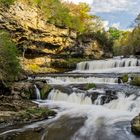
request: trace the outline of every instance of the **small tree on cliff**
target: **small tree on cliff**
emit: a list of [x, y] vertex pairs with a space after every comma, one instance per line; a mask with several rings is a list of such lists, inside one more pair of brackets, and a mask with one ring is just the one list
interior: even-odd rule
[[4, 5], [4, 6], [8, 7], [12, 4], [15, 3], [13, 2], [17, 0], [0, 0], [0, 5]]
[[0, 31], [0, 80], [4, 83], [10, 82], [14, 80], [15, 78], [19, 73], [20, 67], [19, 62], [17, 58], [17, 52], [15, 44], [11, 41], [10, 37], [6, 32], [2, 31]]

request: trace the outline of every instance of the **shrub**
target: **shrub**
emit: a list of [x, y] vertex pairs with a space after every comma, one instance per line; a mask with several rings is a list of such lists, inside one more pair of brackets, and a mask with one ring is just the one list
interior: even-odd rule
[[17, 58], [17, 51], [16, 46], [11, 40], [9, 34], [5, 33], [7, 32], [1, 31], [0, 32], [0, 80], [4, 82], [14, 81], [15, 79], [18, 75], [20, 71], [20, 67], [19, 60]]
[[3, 5], [8, 7], [12, 4], [13, 4], [15, 0], [0, 0], [0, 5]]

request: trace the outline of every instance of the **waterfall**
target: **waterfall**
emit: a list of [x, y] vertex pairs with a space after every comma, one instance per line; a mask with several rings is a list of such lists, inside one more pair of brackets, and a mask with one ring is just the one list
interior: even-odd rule
[[48, 100], [59, 101], [64, 101], [77, 104], [92, 104], [92, 101], [90, 97], [86, 96], [85, 97], [85, 93], [76, 93], [74, 92], [69, 95], [58, 90], [53, 90], [49, 93]]
[[136, 58], [114, 58], [112, 59], [101, 60], [87, 61], [78, 63], [77, 66], [76, 71], [78, 72], [83, 71], [81, 72], [86, 71], [86, 72], [88, 71], [97, 73], [106, 72], [104, 73], [109, 72], [117, 72], [121, 73], [122, 71], [122, 73], [127, 72], [139, 72], [140, 70], [140, 60]]
[[[133, 94], [129, 96], [126, 96], [124, 92], [118, 92], [117, 94], [116, 92], [117, 99], [113, 99], [109, 102], [104, 104], [103, 106], [106, 108], [113, 110], [118, 110], [129, 111], [133, 111], [137, 112], [138, 110], [140, 113], [139, 105], [140, 107], [140, 97], [137, 97], [136, 99], [136, 95], [133, 95]], [[53, 90], [49, 93], [48, 100], [57, 101], [69, 102], [70, 103], [78, 104], [91, 105], [92, 103], [92, 96], [90, 96], [85, 93], [76, 93], [74, 92], [69, 95], [66, 93], [60, 92], [62, 91], [56, 90], [55, 89]], [[106, 96], [105, 92], [104, 94], [102, 94], [98, 95], [97, 99], [94, 101], [94, 105], [102, 105], [102, 102], [103, 98], [101, 98]], [[92, 93], [95, 94], [97, 93]]]
[[36, 85], [34, 85], [35, 89], [36, 99], [39, 100], [41, 99], [41, 96], [40, 91]]
[[94, 104], [97, 105], [101, 105], [102, 101], [102, 99], [103, 95], [99, 95], [97, 99], [96, 99]]
[[118, 83], [118, 78], [113, 78], [101, 77], [103, 78], [97, 77], [61, 77], [57, 76], [59, 77], [46, 77], [42, 78], [38, 77], [35, 79], [42, 79], [46, 80], [49, 84], [78, 84], [93, 83]]
[[[122, 82], [121, 78], [121, 74], [118, 73], [134, 73], [134, 75], [140, 75], [134, 72], [140, 72], [140, 60], [136, 58], [127, 58], [117, 57], [112, 59], [90, 61], [82, 62], [77, 64], [77, 69], [71, 73], [59, 74], [50, 74], [46, 77], [40, 77], [30, 78], [27, 80], [40, 80], [49, 84], [51, 84], [54, 89], [50, 91], [48, 95], [46, 100], [40, 100], [41, 98], [40, 92], [37, 86], [38, 85], [34, 85], [37, 101], [33, 101], [41, 107], [46, 107], [53, 110], [57, 112], [57, 115], [53, 118], [25, 126], [19, 131], [14, 130], [6, 133], [0, 133], [0, 139], [2, 137], [8, 139], [7, 135], [11, 136], [9, 138], [20, 140], [22, 138], [31, 136], [35, 134], [35, 140], [38, 134], [40, 139], [56, 140], [60, 139], [75, 140], [136, 140], [140, 139], [136, 137], [131, 133], [131, 128], [130, 123], [132, 119], [140, 113], [140, 92], [139, 87], [127, 84], [117, 84]], [[81, 87], [88, 83], [95, 83], [97, 87], [86, 90], [83, 87]], [[130, 76], [127, 83], [131, 83], [131, 74], [129, 74]], [[36, 133], [34, 130], [39, 130], [40, 133]], [[80, 74], [76, 73], [79, 72]], [[102, 74], [95, 74], [100, 73]]]

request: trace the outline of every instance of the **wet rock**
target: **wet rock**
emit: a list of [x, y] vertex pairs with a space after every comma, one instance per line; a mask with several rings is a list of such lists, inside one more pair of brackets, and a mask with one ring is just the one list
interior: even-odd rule
[[134, 134], [139, 135], [140, 135], [140, 114], [134, 118], [131, 122], [131, 129]]
[[110, 101], [118, 99], [118, 98], [115, 92], [108, 90], [107, 92], [106, 90], [106, 95], [104, 96], [102, 96], [102, 104], [109, 103]]
[[46, 83], [47, 84], [44, 84], [40, 92], [41, 93], [41, 97], [42, 99], [46, 99], [47, 98], [49, 93], [52, 89], [52, 87]]
[[32, 82], [28, 82], [24, 81], [22, 82], [17, 82], [13, 84], [12, 89], [12, 93], [11, 94], [15, 95], [19, 95], [22, 97], [20, 98], [29, 99], [35, 99], [36, 98], [35, 95], [34, 83]]
[[108, 90], [106, 91], [104, 92], [106, 93], [100, 93], [96, 92], [90, 93], [91, 99], [92, 99], [92, 103], [96, 103], [94, 102], [99, 99], [100, 101], [99, 100], [101, 106], [102, 105], [110, 102], [110, 101], [118, 99], [118, 98], [115, 92]]
[[92, 94], [91, 95], [91, 99], [93, 104], [94, 104], [99, 95], [99, 93], [95, 92]]
[[58, 86], [53, 86], [54, 88], [62, 92], [63, 93], [67, 93], [69, 96], [73, 91], [72, 87], [68, 86], [64, 86], [56, 85]]
[[43, 131], [45, 129], [42, 127], [36, 127], [38, 128], [34, 128], [34, 131], [39, 133]]

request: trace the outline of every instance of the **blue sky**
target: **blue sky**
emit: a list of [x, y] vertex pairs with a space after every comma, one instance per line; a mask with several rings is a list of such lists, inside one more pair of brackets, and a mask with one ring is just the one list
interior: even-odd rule
[[104, 20], [105, 26], [113, 26], [118, 28], [125, 29], [129, 28], [134, 24], [134, 20], [136, 17], [140, 12], [140, 0], [68, 0], [66, 1], [71, 1], [75, 3], [81, 2], [85, 2], [89, 4], [92, 8], [90, 12], [99, 16]]

